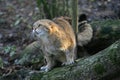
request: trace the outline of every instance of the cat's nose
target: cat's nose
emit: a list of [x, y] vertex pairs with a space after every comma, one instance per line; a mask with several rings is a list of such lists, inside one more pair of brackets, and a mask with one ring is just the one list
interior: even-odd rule
[[38, 34], [41, 32], [37, 29], [32, 31], [34, 32], [32, 33]]

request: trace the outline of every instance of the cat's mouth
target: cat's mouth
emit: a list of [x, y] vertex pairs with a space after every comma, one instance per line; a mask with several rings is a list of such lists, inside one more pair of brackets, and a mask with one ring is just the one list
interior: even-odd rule
[[35, 34], [41, 34], [43, 32], [41, 31], [33, 30], [32, 32]]

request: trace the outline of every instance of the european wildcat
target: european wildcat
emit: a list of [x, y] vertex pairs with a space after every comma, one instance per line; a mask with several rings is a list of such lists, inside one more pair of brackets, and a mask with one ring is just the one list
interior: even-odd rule
[[72, 28], [68, 22], [62, 18], [58, 18], [57, 20], [57, 18], [52, 21], [53, 20], [44, 19], [36, 21], [33, 25], [33, 31], [32, 31], [33, 33], [36, 37], [38, 41], [40, 41], [41, 48], [42, 50], [47, 63], [47, 65], [42, 67], [41, 66], [41, 70], [46, 71], [48, 71], [52, 69], [55, 65], [57, 60], [61, 62], [66, 65], [69, 64], [70, 64], [74, 63], [75, 57], [76, 53], [75, 55], [76, 41], [74, 31], [73, 32]]

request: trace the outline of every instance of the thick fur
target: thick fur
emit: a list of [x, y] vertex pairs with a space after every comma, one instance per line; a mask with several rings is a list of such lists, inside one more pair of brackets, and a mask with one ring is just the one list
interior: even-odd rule
[[34, 23], [33, 28], [33, 33], [37, 39], [37, 40], [41, 42], [41, 48], [42, 50], [47, 63], [46, 66], [41, 67], [41, 70], [45, 71], [49, 71], [50, 70], [55, 66], [57, 60], [58, 61], [59, 61], [66, 65], [69, 64], [75, 63], [74, 62], [75, 58], [75, 54], [74, 51], [75, 53], [76, 44], [75, 35], [72, 29], [72, 28], [68, 22], [62, 18], [57, 18], [52, 21], [47, 19], [45, 19], [39, 20]]
[[[86, 14], [82, 14], [79, 16], [78, 23], [78, 30], [79, 28], [77, 35], [77, 45], [82, 47], [90, 42], [93, 36], [93, 30], [91, 26], [87, 21], [87, 17]], [[65, 23], [63, 24], [63, 22], [65, 21], [61, 21], [63, 20], [67, 21], [70, 25], [72, 25], [72, 21], [71, 18], [67, 17], [62, 17], [58, 18], [55, 18], [54, 21], [58, 24], [60, 25], [67, 25]], [[69, 34], [72, 36], [74, 36], [72, 34], [74, 33]], [[66, 28], [66, 33], [68, 29], [68, 28]], [[62, 26], [64, 27], [66, 26]], [[71, 30], [68, 30], [70, 31], [71, 31]], [[69, 28], [70, 29], [72, 28]], [[61, 19], [61, 20], [60, 20], [60, 19]], [[62, 24], [61, 24], [61, 23], [62, 23]]]
[[[86, 45], [87, 43], [90, 42], [93, 36], [93, 30], [90, 24], [87, 23], [87, 21], [82, 21], [78, 24], [82, 26], [78, 26], [78, 27], [81, 27], [79, 28], [79, 31], [77, 35], [78, 44], [79, 46], [83, 46]], [[82, 24], [82, 25], [81, 24]]]
[[78, 32], [77, 36], [78, 46], [82, 46], [81, 47], [87, 44], [89, 43], [87, 42], [90, 42], [93, 36], [93, 30], [91, 26], [87, 21], [87, 15], [86, 14], [82, 14], [79, 16], [78, 25]]
[[[82, 14], [79, 16], [78, 23], [78, 30], [79, 28], [77, 35], [77, 45], [82, 47], [83, 46], [89, 43], [91, 40], [93, 36], [93, 30], [91, 26], [87, 21], [87, 17], [86, 14]], [[69, 25], [72, 25], [72, 21], [71, 18], [67, 17], [61, 17], [59, 18], [55, 18], [54, 20], [57, 24], [61, 25], [65, 25], [66, 24], [61, 23], [63, 24], [60, 23], [64, 21], [61, 21], [63, 20], [65, 20], [71, 24]], [[68, 29], [66, 27], [66, 33]], [[71, 35], [72, 37], [73, 35], [70, 34], [72, 34], [74, 33], [69, 34]], [[63, 19], [61, 20], [60, 19], [61, 19]], [[64, 27], [65, 27], [66, 26], [64, 26]], [[70, 28], [69, 27], [69, 29], [70, 29]]]

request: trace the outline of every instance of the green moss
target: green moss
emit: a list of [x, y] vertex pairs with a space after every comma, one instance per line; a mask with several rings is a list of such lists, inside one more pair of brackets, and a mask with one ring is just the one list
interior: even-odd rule
[[[57, 79], [57, 80], [63, 80], [65, 76], [65, 72], [68, 72], [71, 69], [69, 67], [65, 67], [61, 69], [61, 68], [56, 68], [52, 70], [52, 72], [50, 71], [50, 72], [48, 72], [48, 74], [47, 74], [48, 76], [52, 76], [50, 80], [56, 80]], [[63, 76], [60, 75], [64, 74]], [[52, 75], [54, 75], [53, 77]]]
[[31, 80], [41, 80], [41, 77], [44, 75], [40, 74], [33, 74], [30, 79]]
[[104, 67], [101, 63], [96, 63], [98, 64], [95, 64], [93, 68], [94, 68], [94, 70], [97, 74], [102, 75], [105, 71], [106, 73], [106, 71]]
[[0, 56], [0, 68], [4, 67], [3, 66], [3, 62]]
[[108, 56], [111, 61], [114, 65], [116, 65], [120, 66], [120, 54], [119, 56], [120, 50], [120, 43], [117, 41], [114, 45], [109, 48], [111, 49], [107, 51], [110, 53]]
[[95, 31], [97, 30], [99, 34], [100, 31], [100, 34], [98, 36], [102, 38], [106, 38], [110, 37], [110, 39], [112, 39], [117, 38], [115, 40], [120, 38], [120, 20], [106, 20], [102, 21], [95, 21], [91, 23], [92, 26]]
[[120, 56], [116, 53], [119, 53], [117, 49], [111, 49], [110, 51], [109, 58], [114, 65], [116, 65], [120, 66]]
[[[81, 72], [82, 74], [82, 70], [79, 70], [77, 69], [73, 71], [72, 72], [71, 74], [73, 75], [71, 75], [73, 79], [77, 80], [78, 78], [82, 76]], [[71, 80], [72, 80], [72, 79], [71, 78]]]
[[[60, 69], [62, 68], [56, 68], [51, 71], [50, 71], [46, 73], [46, 72], [38, 74], [33, 74], [30, 79], [30, 80], [64, 80], [65, 78], [64, 79], [65, 75], [66, 74], [64, 73], [69, 71], [69, 68], [65, 67], [64, 68]], [[65, 74], [62, 76], [60, 75]], [[54, 75], [54, 76], [53, 77], [53, 75]], [[48, 79], [48, 78], [49, 78], [50, 79]]]
[[94, 27], [100, 25], [98, 26], [102, 27], [115, 26], [120, 26], [120, 20], [106, 20], [102, 21], [95, 21], [90, 24]]
[[[0, 68], [3, 68], [3, 61], [0, 56]], [[2, 74], [3, 73], [0, 73], [0, 77]]]

